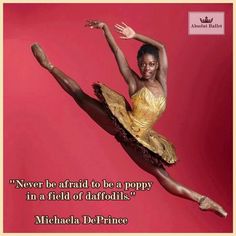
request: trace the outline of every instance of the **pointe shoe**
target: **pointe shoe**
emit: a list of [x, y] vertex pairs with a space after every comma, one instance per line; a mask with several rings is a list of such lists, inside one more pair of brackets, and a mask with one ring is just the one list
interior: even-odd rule
[[52, 70], [54, 66], [50, 63], [46, 55], [43, 50], [38, 43], [34, 43], [31, 47], [32, 52], [36, 59], [39, 63], [41, 66], [50, 71]]
[[227, 212], [222, 208], [224, 207], [222, 207], [211, 199], [205, 196], [203, 196], [200, 201], [199, 204], [200, 202], [199, 208], [202, 210], [206, 211], [208, 210], [213, 211], [218, 215], [222, 217], [227, 217]]

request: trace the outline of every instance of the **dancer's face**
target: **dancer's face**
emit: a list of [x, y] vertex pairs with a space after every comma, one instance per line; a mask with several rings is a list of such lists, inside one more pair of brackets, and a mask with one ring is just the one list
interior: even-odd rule
[[145, 54], [138, 60], [138, 64], [142, 78], [147, 80], [151, 79], [155, 79], [158, 68], [158, 62], [156, 58], [153, 55], [149, 54]]

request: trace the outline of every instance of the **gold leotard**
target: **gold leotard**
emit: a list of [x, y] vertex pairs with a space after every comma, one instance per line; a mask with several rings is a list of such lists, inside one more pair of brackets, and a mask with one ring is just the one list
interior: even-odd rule
[[156, 97], [147, 87], [144, 87], [139, 90], [133, 95], [131, 96], [132, 106], [132, 110], [127, 110], [127, 103], [124, 97], [113, 90], [102, 84], [97, 84], [100, 88], [100, 92], [104, 99], [106, 104], [114, 117], [116, 117], [120, 124], [141, 144], [146, 148], [152, 152], [158, 154], [163, 160], [169, 164], [174, 164], [176, 160], [175, 148], [166, 138], [154, 131], [152, 127], [164, 111], [166, 107], [166, 98], [163, 96]]

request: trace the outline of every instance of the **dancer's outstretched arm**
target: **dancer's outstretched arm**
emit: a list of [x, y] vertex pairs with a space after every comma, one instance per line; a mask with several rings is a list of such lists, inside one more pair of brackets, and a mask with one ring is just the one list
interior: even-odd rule
[[107, 24], [103, 22], [95, 20], [88, 20], [85, 26], [92, 28], [98, 29], [102, 29], [106, 38], [107, 41], [115, 57], [120, 71], [125, 80], [129, 86], [129, 93], [132, 94], [136, 91], [137, 88], [135, 87], [137, 86], [136, 82], [135, 77], [139, 77], [138, 76], [130, 67], [123, 52], [117, 44]]
[[122, 25], [118, 24], [115, 25], [115, 27], [118, 33], [120, 33], [122, 36], [119, 38], [126, 39], [134, 39], [144, 43], [150, 44], [156, 47], [159, 51], [159, 69], [157, 74], [157, 78], [156, 79], [160, 82], [165, 92], [167, 89], [167, 84], [166, 86], [167, 76], [168, 62], [167, 58], [167, 54], [165, 48], [165, 46], [161, 43], [151, 38], [135, 32], [132, 28], [123, 22], [122, 21]]

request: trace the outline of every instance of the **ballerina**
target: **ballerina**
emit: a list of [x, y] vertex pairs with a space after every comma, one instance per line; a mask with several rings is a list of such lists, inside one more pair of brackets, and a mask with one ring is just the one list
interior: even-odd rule
[[75, 80], [72, 79], [49, 61], [45, 53], [38, 43], [33, 44], [31, 48], [34, 56], [41, 66], [51, 73], [52, 75], [60, 85], [91, 118], [102, 128], [107, 132], [115, 137], [127, 153], [136, 164], [144, 170], [156, 177], [159, 182], [169, 193], [198, 203], [201, 210], [208, 211], [212, 211], [223, 217], [227, 217], [227, 212], [217, 203], [208, 197], [198, 193], [181, 184], [176, 181], [169, 175], [164, 166], [169, 166], [175, 164], [177, 159], [174, 146], [163, 136], [157, 133], [152, 127], [164, 111], [166, 106], [167, 88], [167, 79], [168, 63], [166, 51], [163, 44], [155, 40], [141, 34], [137, 33], [130, 27], [124, 23], [115, 25], [116, 31], [121, 35], [120, 38], [127, 40], [134, 39], [143, 43], [137, 54], [137, 61], [141, 76], [131, 69], [124, 54], [117, 44], [107, 24], [103, 22], [95, 20], [88, 20], [85, 26], [94, 29], [98, 29], [104, 32], [105, 37], [115, 57], [120, 72], [128, 86], [129, 93], [132, 103], [132, 108], [122, 95], [101, 83], [94, 84], [94, 89], [98, 100], [91, 97], [84, 92]]

